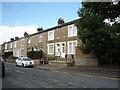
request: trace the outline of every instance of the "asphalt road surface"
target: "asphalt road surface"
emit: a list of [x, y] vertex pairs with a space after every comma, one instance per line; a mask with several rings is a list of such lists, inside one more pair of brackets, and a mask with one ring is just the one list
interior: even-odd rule
[[2, 88], [118, 88], [118, 80], [110, 79], [109, 78], [95, 77], [80, 75], [76, 75], [68, 73], [59, 72], [47, 70], [36, 69], [34, 68], [30, 68], [16, 67], [15, 64], [10, 64], [6, 63], [6, 74], [5, 78], [2, 79]]

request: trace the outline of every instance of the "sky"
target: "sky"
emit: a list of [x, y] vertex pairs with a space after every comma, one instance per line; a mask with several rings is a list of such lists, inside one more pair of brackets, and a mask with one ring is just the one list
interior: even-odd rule
[[77, 12], [80, 7], [81, 9], [81, 3], [79, 2], [2, 2], [2, 15], [1, 14], [0, 16], [2, 16], [2, 23], [0, 26], [0, 44], [4, 42], [10, 41], [10, 38], [14, 38], [15, 36], [22, 37], [25, 31], [29, 33], [27, 34], [32, 34], [37, 32], [37, 28], [39, 27], [43, 27], [43, 29], [45, 29], [53, 27], [57, 25], [57, 21], [59, 17], [60, 18], [64, 19], [65, 22], [68, 22], [76, 19], [78, 16]]

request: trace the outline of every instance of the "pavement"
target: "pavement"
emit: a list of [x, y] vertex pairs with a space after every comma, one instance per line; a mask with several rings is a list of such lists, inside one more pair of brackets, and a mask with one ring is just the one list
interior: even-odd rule
[[101, 76], [100, 77], [102, 76], [104, 78], [119, 79], [120, 75], [120, 71], [116, 68], [112, 68], [106, 67], [108, 68], [104, 67], [75, 67], [77, 66], [69, 67], [56, 67], [48, 65], [38, 65], [34, 67], [37, 69], [48, 70], [59, 72], [66, 73], [68, 73], [78, 75], [82, 75], [91, 76], [89, 75], [97, 77]]

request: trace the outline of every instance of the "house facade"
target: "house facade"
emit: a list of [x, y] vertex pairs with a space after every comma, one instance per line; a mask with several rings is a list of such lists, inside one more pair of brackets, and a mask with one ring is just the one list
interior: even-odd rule
[[43, 30], [42, 28], [38, 28], [37, 32], [33, 34], [29, 35], [23, 35], [25, 36], [20, 38], [16, 37], [14, 38], [16, 39], [12, 39], [8, 42], [4, 43], [4, 52], [10, 52], [12, 51], [14, 56], [17, 57], [23, 56], [27, 56], [27, 52], [32, 51], [36, 51], [43, 50], [46, 56], [57, 56], [63, 58], [67, 55], [67, 57], [71, 57], [71, 55], [77, 56], [81, 55], [82, 57], [82, 54], [78, 54], [78, 52], [81, 53], [81, 51], [76, 47], [82, 44], [80, 40], [78, 38], [77, 32], [77, 28], [74, 24], [75, 19], [74, 21], [71, 21], [66, 23], [62, 22], [64, 23], [59, 23], [58, 26], [57, 26]]

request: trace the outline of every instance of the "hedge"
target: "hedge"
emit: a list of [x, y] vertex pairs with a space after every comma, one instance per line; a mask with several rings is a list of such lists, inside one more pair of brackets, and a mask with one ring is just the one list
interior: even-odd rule
[[31, 51], [27, 52], [27, 56], [32, 59], [41, 59], [43, 56], [43, 51], [41, 50], [39, 51]]

